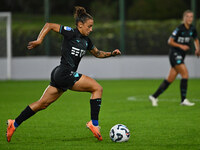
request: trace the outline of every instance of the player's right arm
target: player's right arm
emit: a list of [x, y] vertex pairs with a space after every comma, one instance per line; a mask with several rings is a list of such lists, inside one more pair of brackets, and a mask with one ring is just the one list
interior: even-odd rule
[[168, 40], [168, 44], [173, 47], [177, 47], [183, 50], [184, 51], [186, 51], [190, 49], [190, 47], [186, 45], [180, 44], [176, 42], [175, 42], [173, 37], [170, 37]]
[[173, 47], [177, 47], [184, 51], [186, 51], [190, 49], [190, 47], [186, 45], [185, 45], [175, 42], [175, 39], [177, 39], [181, 33], [180, 31], [181, 31], [179, 27], [177, 27], [172, 33], [168, 40], [168, 44]]
[[27, 47], [28, 49], [32, 49], [36, 47], [41, 44], [44, 38], [49, 31], [52, 30], [56, 32], [59, 32], [60, 28], [60, 25], [59, 24], [51, 23], [46, 23], [42, 29], [37, 39], [37, 40], [29, 42]]

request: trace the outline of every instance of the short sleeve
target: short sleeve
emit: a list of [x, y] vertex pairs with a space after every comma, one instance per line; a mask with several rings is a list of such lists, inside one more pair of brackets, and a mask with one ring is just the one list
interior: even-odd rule
[[91, 50], [95, 48], [93, 47], [95, 47], [89, 37], [88, 39], [88, 43], [87, 50]]
[[174, 40], [175, 39], [178, 37], [180, 29], [179, 31], [179, 28], [177, 28], [172, 32], [171, 36]]
[[60, 28], [59, 33], [61, 33], [64, 37], [69, 39], [73, 37], [75, 34], [74, 29], [70, 27], [61, 25]]

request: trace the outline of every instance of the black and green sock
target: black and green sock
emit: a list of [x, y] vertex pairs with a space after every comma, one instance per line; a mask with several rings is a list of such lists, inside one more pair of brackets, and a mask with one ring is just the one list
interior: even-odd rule
[[167, 89], [170, 84], [171, 83], [166, 80], [164, 80], [161, 84], [157, 90], [152, 96], [156, 98]]
[[188, 79], [181, 79], [180, 85], [181, 95], [181, 102], [183, 102], [186, 97], [187, 91], [187, 85]]
[[15, 127], [18, 127], [21, 123], [29, 118], [35, 114], [35, 113], [28, 105], [15, 120], [15, 124], [14, 122]]
[[90, 103], [91, 113], [91, 118], [93, 125], [98, 126], [99, 113], [101, 105], [101, 98], [96, 98], [98, 99], [90, 99]]

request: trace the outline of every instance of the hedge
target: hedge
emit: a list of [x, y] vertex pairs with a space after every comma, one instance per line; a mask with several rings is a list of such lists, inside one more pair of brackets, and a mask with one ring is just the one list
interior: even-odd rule
[[[125, 54], [130, 55], [164, 55], [168, 54], [169, 48], [167, 41], [172, 32], [181, 22], [181, 20], [152, 21], [146, 20], [140, 20], [136, 21], [125, 21]], [[22, 22], [19, 20], [17, 21], [13, 21], [12, 32], [12, 38], [13, 56], [21, 56], [46, 55], [44, 48], [44, 44], [41, 45], [33, 50], [30, 51], [26, 48], [29, 41], [36, 39], [40, 31], [45, 23], [42, 20], [41, 23], [35, 22], [31, 20], [30, 22]], [[120, 23], [115, 21], [110, 23], [101, 23], [95, 22], [94, 28], [92, 33], [91, 33], [90, 37], [97, 48], [107, 51], [110, 51], [120, 47]], [[48, 55], [53, 56], [60, 56], [60, 49], [62, 41], [62, 35], [59, 35], [59, 33], [51, 32], [49, 33], [50, 41], [50, 51]], [[70, 25], [67, 21], [60, 22], [56, 22], [58, 23], [71, 26], [74, 22], [70, 21]], [[200, 26], [197, 26], [198, 33], [200, 33]], [[199, 24], [200, 22], [196, 23]]]

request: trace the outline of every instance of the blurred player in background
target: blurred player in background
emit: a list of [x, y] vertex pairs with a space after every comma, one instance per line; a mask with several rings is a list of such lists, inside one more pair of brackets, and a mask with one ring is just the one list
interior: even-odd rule
[[[53, 69], [51, 76], [51, 81], [49, 86], [47, 87], [42, 96], [39, 100], [27, 106], [15, 120], [8, 119], [7, 124], [7, 141], [10, 142], [13, 134], [16, 129], [21, 123], [29, 118], [39, 111], [45, 109], [52, 103], [58, 99], [63, 93], [69, 89], [74, 91], [87, 92], [91, 93], [90, 105], [91, 111], [91, 120], [86, 125], [92, 132], [97, 139], [101, 141], [102, 139], [99, 126], [98, 119], [101, 103], [103, 88], [93, 79], [89, 77], [76, 72], [78, 66], [81, 59], [85, 54], [88, 49], [96, 58], [105, 58], [121, 54], [121, 52], [117, 49], [111, 52], [106, 52], [98, 50], [93, 44], [88, 36], [92, 31], [94, 21], [92, 16], [86, 12], [86, 10], [82, 7], [75, 7], [75, 12], [74, 16], [76, 24], [76, 28], [74, 29], [70, 27], [52, 23], [46, 23], [38, 36], [37, 40], [28, 43], [28, 49], [32, 49], [36, 47], [41, 44], [44, 38], [49, 31], [52, 30], [59, 33], [63, 35], [64, 37], [61, 50], [61, 58], [60, 65]], [[73, 109], [79, 109], [78, 107]], [[66, 118], [63, 119], [66, 120]]]
[[168, 87], [176, 78], [178, 74], [180, 74], [182, 78], [180, 82], [181, 100], [181, 105], [190, 106], [192, 106], [196, 104], [191, 102], [186, 98], [187, 91], [188, 75], [188, 71], [184, 62], [185, 57], [186, 53], [190, 50], [190, 46], [191, 38], [195, 39], [194, 40], [195, 49], [195, 55], [199, 57], [200, 56], [200, 52], [199, 41], [197, 36], [197, 32], [195, 28], [192, 24], [193, 20], [193, 12], [189, 10], [186, 10], [183, 14], [183, 23], [176, 28], [173, 32], [168, 41], [168, 43], [170, 46], [169, 58], [171, 66], [168, 77], [162, 82], [160, 86], [154, 94], [149, 96], [150, 101], [152, 102], [152, 106], [157, 106], [158, 100], [158, 96], [165, 91]]

